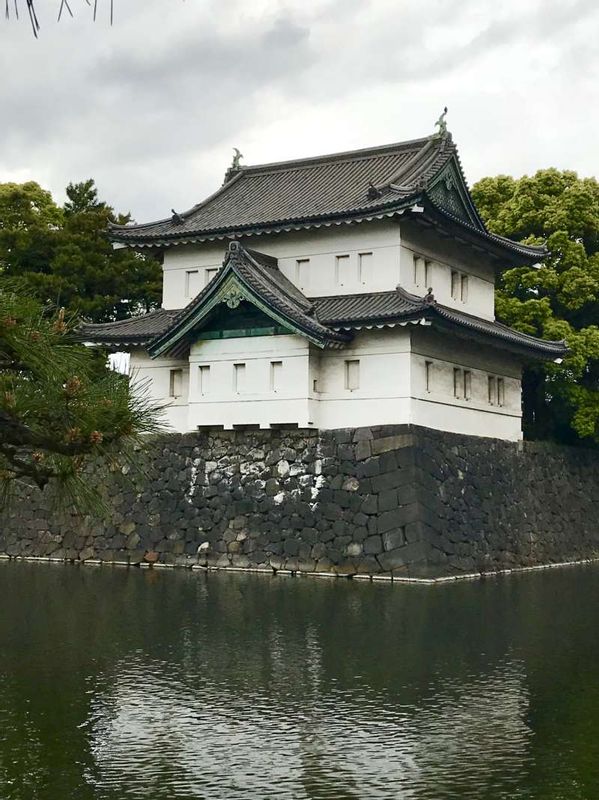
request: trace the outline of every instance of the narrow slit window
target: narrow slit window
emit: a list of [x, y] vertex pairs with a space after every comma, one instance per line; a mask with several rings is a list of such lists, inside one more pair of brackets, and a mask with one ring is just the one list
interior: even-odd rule
[[451, 295], [452, 299], [457, 300], [461, 299], [460, 298], [461, 284], [459, 272], [455, 271], [451, 271]]
[[318, 379], [313, 379], [313, 391], [314, 393], [318, 393], [319, 391], [319, 384]]
[[420, 256], [413, 256], [413, 269], [414, 267], [413, 281], [416, 286], [422, 286], [425, 281], [425, 260]]
[[282, 377], [283, 361], [271, 361], [270, 366], [270, 387], [271, 391], [276, 392], [281, 389], [281, 381]]
[[468, 298], [469, 279], [467, 275], [461, 275], [460, 284], [460, 298], [462, 302], [467, 302]]
[[235, 393], [240, 393], [244, 391], [245, 387], [245, 377], [246, 367], [245, 363], [237, 363], [233, 365], [233, 389]]
[[489, 405], [495, 405], [497, 393], [497, 382], [495, 376], [488, 376], [488, 401]]
[[210, 366], [206, 365], [203, 365], [198, 367], [198, 387], [200, 395], [204, 395], [209, 392], [210, 384]]
[[345, 363], [345, 388], [351, 391], [359, 389], [360, 380], [359, 369], [360, 364], [359, 360], [347, 360]]
[[219, 268], [207, 268], [205, 271], [205, 285], [208, 285], [213, 278], [218, 274], [219, 270]]
[[466, 400], [470, 400], [472, 391], [472, 373], [468, 370], [463, 370], [463, 398]]
[[295, 269], [295, 284], [301, 289], [307, 288], [308, 282], [310, 259], [307, 258], [303, 259], [297, 259]]
[[335, 262], [335, 278], [337, 285], [345, 285], [348, 281], [349, 276], [348, 272], [350, 261], [350, 255], [337, 255]]
[[432, 277], [432, 262], [429, 260], [424, 260], [424, 287], [427, 291], [433, 288]]
[[433, 361], [425, 361], [425, 386], [426, 392], [431, 392], [432, 388], [432, 379]]
[[461, 400], [463, 387], [462, 378], [462, 370], [458, 368], [454, 368], [453, 373], [453, 381], [454, 397]]
[[360, 253], [358, 256], [358, 279], [361, 284], [366, 284], [371, 275], [373, 255], [371, 251], [366, 253]]
[[200, 274], [199, 270], [188, 270], [185, 274], [185, 296], [188, 298], [193, 298], [198, 294], [201, 288], [200, 283]]
[[503, 378], [497, 378], [497, 406], [505, 406], [505, 383]]
[[171, 398], [180, 398], [183, 393], [183, 369], [170, 369], [169, 394]]

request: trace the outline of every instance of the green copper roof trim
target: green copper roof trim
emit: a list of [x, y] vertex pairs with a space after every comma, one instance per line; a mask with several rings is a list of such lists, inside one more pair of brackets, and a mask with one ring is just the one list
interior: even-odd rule
[[197, 341], [237, 338], [283, 335], [288, 335], [293, 332], [284, 326], [276, 326], [235, 329], [204, 331], [197, 336]]
[[453, 155], [427, 189], [428, 194], [434, 202], [454, 216], [472, 225], [482, 233], [487, 233], [486, 229], [472, 202], [471, 197], [457, 158]]

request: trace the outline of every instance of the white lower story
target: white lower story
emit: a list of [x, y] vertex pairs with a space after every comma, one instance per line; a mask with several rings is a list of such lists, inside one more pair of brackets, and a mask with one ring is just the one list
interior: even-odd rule
[[359, 331], [350, 346], [337, 350], [320, 350], [298, 335], [261, 336], [197, 341], [192, 347], [188, 360], [152, 359], [143, 350], [132, 351], [131, 366], [134, 382], [147, 386], [153, 398], [167, 404], [167, 421], [175, 431], [185, 432], [204, 427], [268, 427], [295, 425], [301, 428], [328, 429], [388, 424], [410, 424], [459, 433], [511, 440], [521, 439], [521, 363], [512, 355], [451, 336], [444, 336], [430, 327], [410, 326]]

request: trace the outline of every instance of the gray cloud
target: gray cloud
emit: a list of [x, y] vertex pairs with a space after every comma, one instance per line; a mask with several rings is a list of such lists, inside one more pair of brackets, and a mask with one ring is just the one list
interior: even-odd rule
[[[588, 74], [596, 74], [599, 58], [594, 47], [599, 9], [592, 0], [505, 0], [500, 4], [478, 0], [272, 0], [197, 0], [181, 4], [170, 0], [115, 0], [117, 13], [113, 29], [102, 22], [92, 26], [86, 14], [43, 27], [40, 41], [34, 41], [25, 25], [12, 21], [5, 26], [0, 57], [0, 177], [36, 178], [58, 193], [67, 182], [94, 175], [107, 199], [142, 219], [164, 214], [171, 207], [188, 208], [220, 183], [234, 143], [254, 162], [370, 144], [428, 133], [443, 104], [450, 103], [450, 119], [473, 179], [487, 173], [536, 169], [543, 158], [584, 170], [595, 168], [593, 134], [583, 135], [597, 109], [594, 84], [580, 82], [581, 63]], [[561, 108], [548, 129], [546, 107]], [[487, 127], [495, 130], [495, 141], [480, 132]], [[515, 134], [525, 124], [527, 139]], [[569, 144], [576, 137], [575, 153]]]

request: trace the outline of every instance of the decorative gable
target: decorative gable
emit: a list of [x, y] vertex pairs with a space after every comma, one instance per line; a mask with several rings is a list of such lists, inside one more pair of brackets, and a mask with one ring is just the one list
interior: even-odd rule
[[[320, 323], [315, 317], [313, 305], [279, 270], [275, 259], [243, 248], [238, 242], [231, 242], [223, 267], [206, 287], [175, 319], [170, 327], [150, 345], [149, 352], [152, 357], [163, 355], [180, 356], [187, 350], [192, 342], [201, 337], [201, 331], [209, 330], [212, 338], [234, 335], [229, 331], [253, 330], [255, 335], [264, 335], [267, 328], [270, 333], [297, 333], [319, 347], [340, 347], [351, 337], [345, 334], [333, 331]], [[230, 312], [251, 314], [260, 324], [236, 328]], [[221, 319], [220, 335], [215, 323], [216, 319]]]
[[434, 203], [454, 217], [467, 223], [484, 232], [486, 231], [484, 224], [478, 214], [471, 198], [469, 191], [457, 160], [455, 156], [450, 159], [427, 189], [427, 193]]

